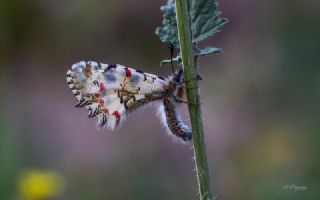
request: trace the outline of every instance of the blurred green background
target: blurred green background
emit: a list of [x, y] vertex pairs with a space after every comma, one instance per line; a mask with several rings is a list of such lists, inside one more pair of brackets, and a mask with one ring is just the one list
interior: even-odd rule
[[[162, 18], [159, 8], [165, 0], [142, 0], [138, 1], [120, 0], [115, 1], [93, 0], [0, 0], [0, 9], [0, 196], [0, 200], [24, 199], [20, 182], [27, 170], [42, 172], [49, 171], [60, 177], [61, 188], [56, 190], [56, 195], [43, 199], [71, 199], [84, 200], [91, 199], [150, 200], [177, 199], [192, 200], [198, 198], [191, 144], [182, 144], [169, 137], [161, 125], [154, 108], [147, 108], [131, 114], [121, 128], [114, 132], [96, 129], [96, 120], [87, 120], [87, 110], [73, 108], [76, 101], [66, 83], [65, 73], [72, 64], [82, 59], [111, 63], [117, 63], [141, 69], [147, 72], [163, 75], [171, 74], [171, 67], [159, 67], [160, 60], [168, 57], [169, 51], [166, 45], [160, 42], [154, 32], [155, 28], [161, 24]], [[320, 36], [320, 1], [314, 0], [269, 1], [257, 0], [227, 1], [220, 0], [220, 9], [230, 21], [217, 36], [205, 43], [224, 48], [225, 53], [199, 59], [203, 78], [201, 85], [202, 105], [209, 163], [213, 182], [213, 189], [217, 199], [237, 200], [292, 199], [315, 200], [320, 199], [320, 134], [320, 60], [319, 56]], [[184, 106], [181, 110], [184, 119], [188, 120], [187, 111]], [[41, 181], [35, 181], [36, 187], [43, 187]]]

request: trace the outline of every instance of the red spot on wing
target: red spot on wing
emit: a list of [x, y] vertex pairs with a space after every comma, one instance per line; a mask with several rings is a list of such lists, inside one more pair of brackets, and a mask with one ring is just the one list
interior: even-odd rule
[[126, 67], [125, 70], [126, 77], [130, 78], [132, 74], [130, 70]]
[[107, 108], [104, 108], [104, 112], [109, 115], [109, 112]]
[[120, 118], [120, 113], [117, 111], [115, 111], [115, 113], [114, 111], [112, 115], [116, 117], [117, 120], [121, 119]]
[[100, 96], [100, 94], [98, 93], [94, 93], [94, 96], [97, 98], [101, 97]]
[[104, 106], [104, 100], [102, 99], [100, 99], [99, 104], [102, 106]]
[[103, 83], [101, 83], [100, 82], [99, 87], [100, 92], [106, 89], [105, 88], [105, 87]]

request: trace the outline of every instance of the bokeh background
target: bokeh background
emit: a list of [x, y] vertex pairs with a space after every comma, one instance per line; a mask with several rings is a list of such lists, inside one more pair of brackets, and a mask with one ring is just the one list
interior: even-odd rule
[[[87, 120], [87, 110], [74, 108], [76, 100], [66, 84], [65, 73], [72, 64], [82, 59], [99, 61], [105, 63], [119, 63], [155, 74], [166, 75], [171, 73], [171, 67], [159, 67], [160, 60], [168, 57], [170, 51], [154, 34], [155, 28], [161, 24], [162, 18], [159, 8], [166, 0], [141, 0], [137, 1], [123, 0], [112, 1], [96, 0], [0, 0], [0, 9], [0, 200], [23, 199], [37, 199], [42, 191], [44, 199], [71, 199], [84, 200], [91, 199], [150, 200], [177, 199], [192, 200], [198, 198], [193, 159], [192, 145], [177, 142], [165, 132], [154, 108], [147, 108], [132, 114], [119, 130], [112, 132], [108, 130], [96, 130], [96, 119]], [[230, 21], [219, 34], [204, 43], [224, 48], [225, 53], [201, 58], [200, 63], [202, 76], [201, 87], [202, 104], [207, 150], [214, 192], [217, 199], [238, 200], [289, 199], [320, 200], [320, 134], [320, 62], [319, 58], [320, 34], [320, 1], [314, 0], [271, 0], [248, 0], [234, 1], [220, 0], [220, 9]], [[184, 119], [188, 121], [186, 107], [180, 109]], [[51, 173], [51, 178], [41, 178], [42, 173]], [[34, 191], [35, 196], [25, 197], [26, 187], [30, 194]], [[29, 174], [31, 180], [25, 180]]]

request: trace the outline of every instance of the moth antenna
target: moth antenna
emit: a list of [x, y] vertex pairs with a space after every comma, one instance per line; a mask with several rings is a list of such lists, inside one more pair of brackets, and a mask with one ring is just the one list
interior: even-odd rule
[[168, 46], [170, 50], [170, 58], [172, 70], [173, 74], [175, 70], [174, 71], [173, 61], [174, 47], [174, 45], [173, 44], [169, 44]]

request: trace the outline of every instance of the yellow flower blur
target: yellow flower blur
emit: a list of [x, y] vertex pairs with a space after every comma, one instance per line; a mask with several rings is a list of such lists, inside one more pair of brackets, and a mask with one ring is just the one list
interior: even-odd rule
[[29, 170], [25, 171], [23, 171], [20, 176], [18, 182], [19, 194], [21, 199], [24, 200], [35, 200], [44, 199], [55, 196], [56, 195], [60, 193], [64, 186], [64, 182], [63, 177], [59, 174], [55, 172], [51, 171]]

